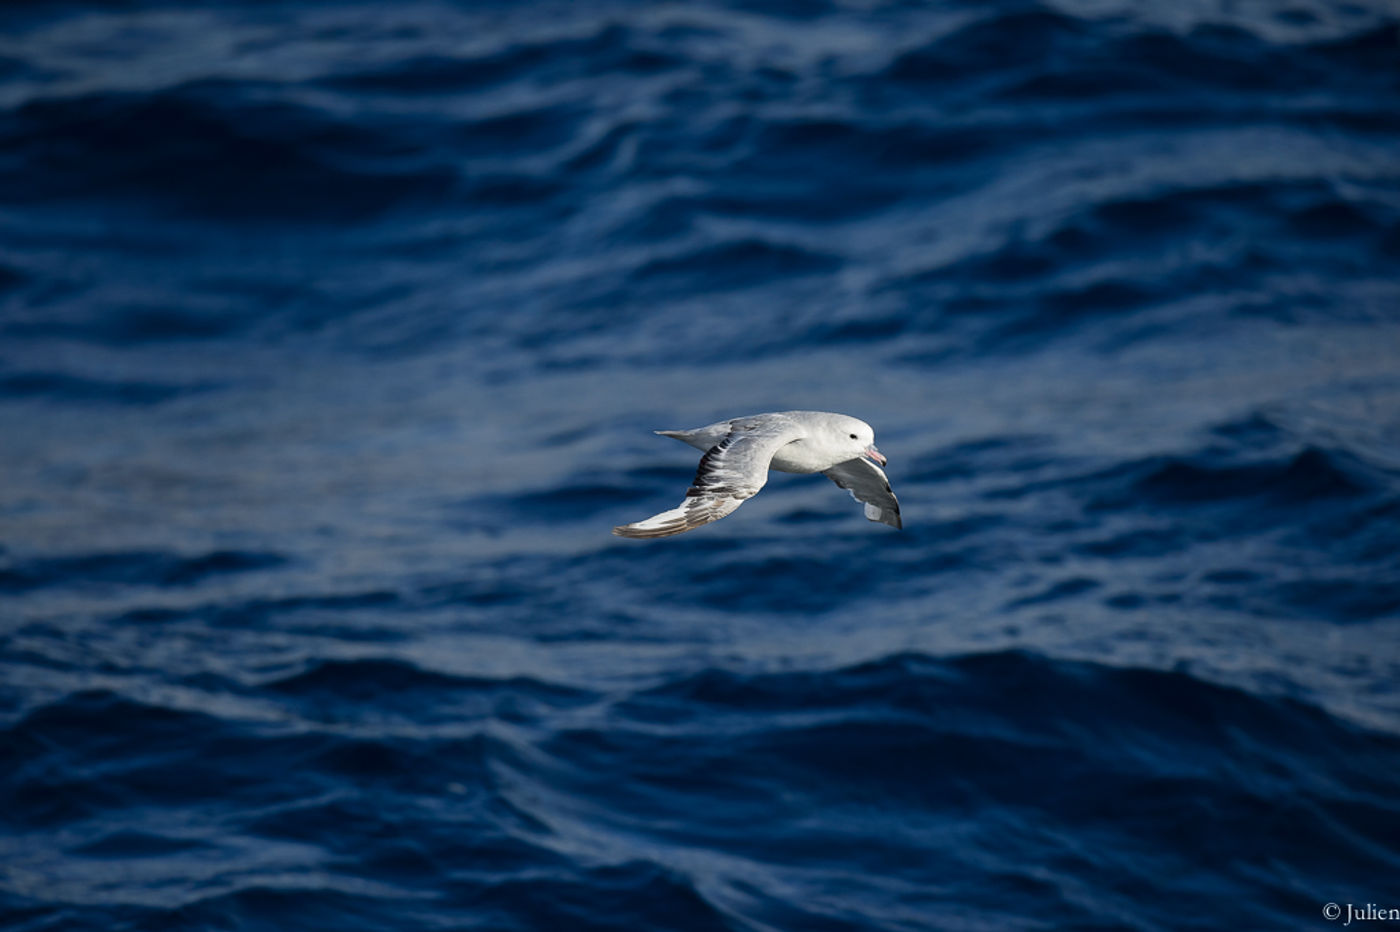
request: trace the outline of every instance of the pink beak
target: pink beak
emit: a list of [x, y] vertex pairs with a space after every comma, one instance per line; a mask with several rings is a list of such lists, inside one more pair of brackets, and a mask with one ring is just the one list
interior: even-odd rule
[[864, 452], [864, 455], [868, 457], [873, 461], [882, 466], [886, 465], [887, 461], [886, 457], [878, 451], [872, 443]]

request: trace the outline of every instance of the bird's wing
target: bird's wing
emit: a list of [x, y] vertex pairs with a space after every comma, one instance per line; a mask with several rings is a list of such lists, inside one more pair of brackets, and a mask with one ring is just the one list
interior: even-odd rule
[[793, 420], [784, 416], [770, 416], [759, 418], [742, 418], [731, 422], [730, 432], [702, 456], [694, 481], [681, 505], [647, 519], [613, 528], [614, 535], [632, 538], [652, 538], [670, 536], [688, 531], [726, 516], [759, 491], [767, 480], [770, 462], [779, 448], [805, 435], [805, 431]]
[[902, 530], [902, 521], [898, 502], [882, 469], [877, 465], [863, 458], [856, 458], [837, 465], [823, 472], [840, 487], [849, 491], [854, 499], [864, 504], [865, 515], [869, 520], [886, 524]]

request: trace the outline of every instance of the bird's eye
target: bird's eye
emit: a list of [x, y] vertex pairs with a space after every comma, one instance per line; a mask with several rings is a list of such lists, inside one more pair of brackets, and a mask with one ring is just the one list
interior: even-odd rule
[[851, 434], [850, 437], [852, 439], [858, 439], [856, 434]]

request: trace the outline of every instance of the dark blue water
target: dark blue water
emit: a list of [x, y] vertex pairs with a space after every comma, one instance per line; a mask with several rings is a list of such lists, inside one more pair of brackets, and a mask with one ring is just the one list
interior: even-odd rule
[[[1265, 930], [1329, 928], [1323, 905], [1400, 907], [1400, 11], [1383, 0], [679, 4], [303, 3], [15, 4], [0, 11], [0, 927], [17, 930]], [[903, 533], [863, 520], [859, 506], [821, 477], [780, 476], [729, 519], [674, 540], [623, 542], [608, 531], [678, 503], [698, 455], [648, 431], [791, 407], [842, 411], [872, 422], [904, 508]]]

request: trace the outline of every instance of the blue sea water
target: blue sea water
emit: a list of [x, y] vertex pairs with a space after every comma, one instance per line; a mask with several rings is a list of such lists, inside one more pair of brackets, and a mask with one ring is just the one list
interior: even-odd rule
[[[1324, 905], [1400, 907], [1400, 10], [1385, 0], [1104, 0], [476, 3], [150, 2], [13, 4], [0, 9], [0, 927], [10, 930], [774, 930], [1325, 929]], [[679, 502], [697, 454], [648, 431], [791, 407], [843, 411], [872, 422], [905, 516], [902, 533], [864, 520], [858, 505], [822, 477], [780, 476], [726, 520], [675, 539], [634, 543], [608, 532]]]

